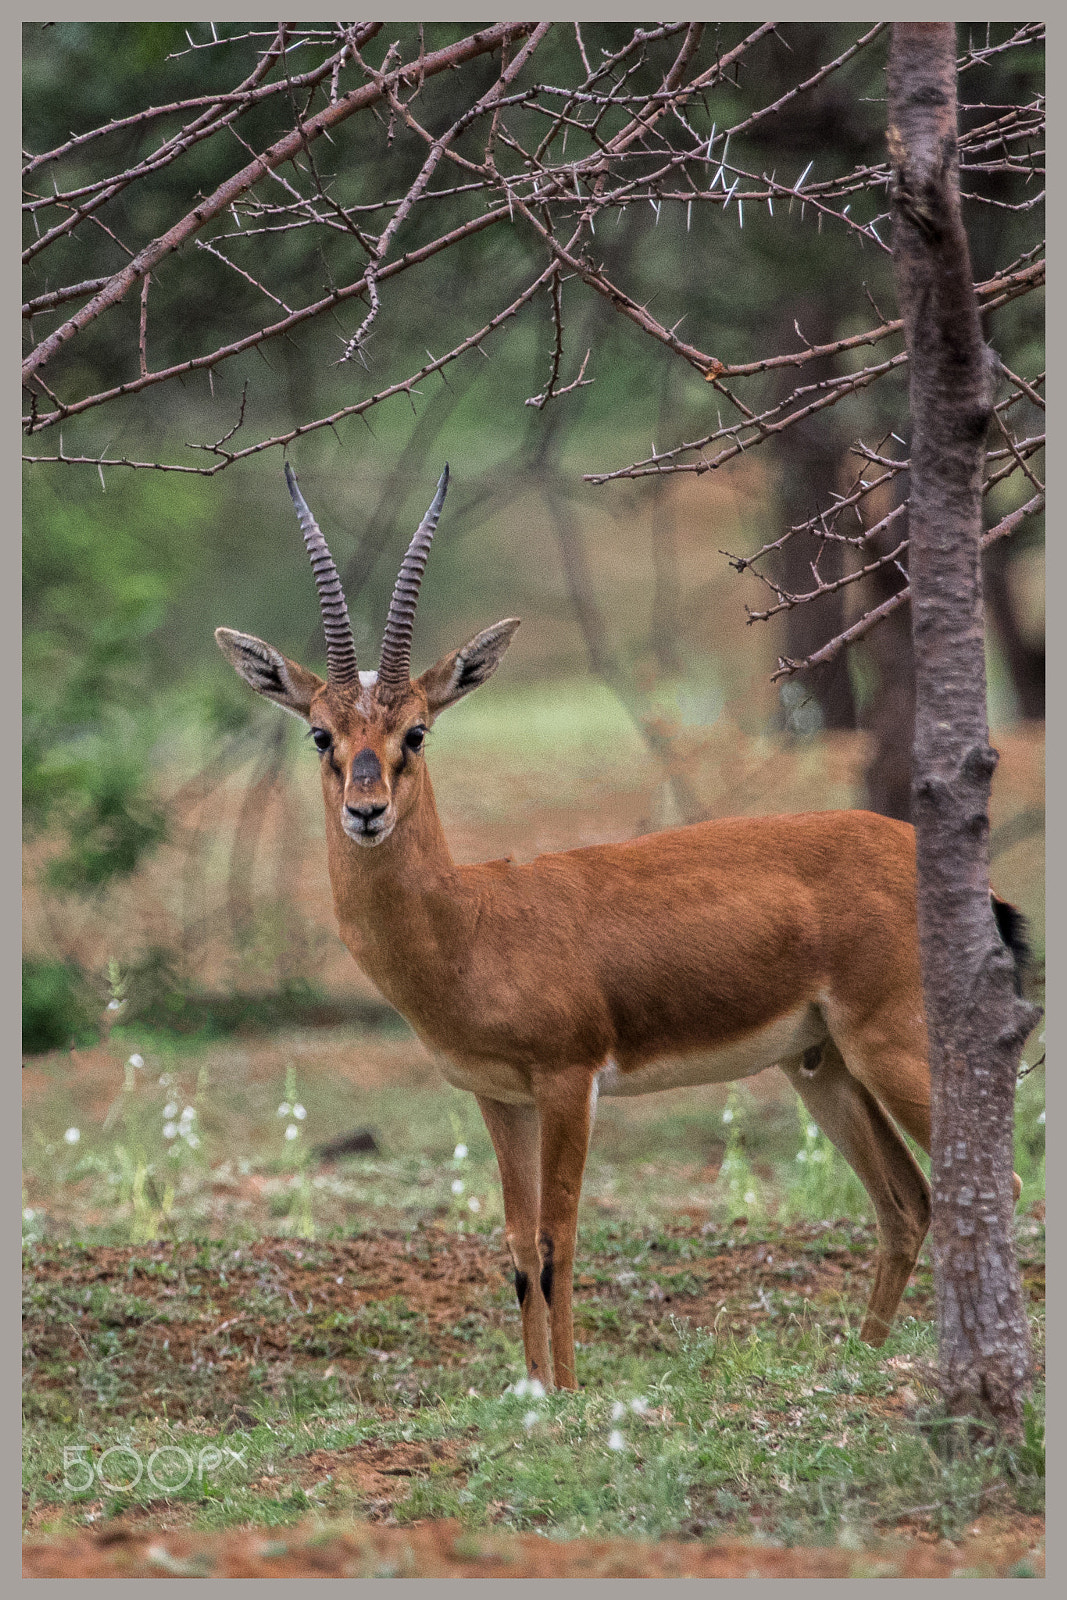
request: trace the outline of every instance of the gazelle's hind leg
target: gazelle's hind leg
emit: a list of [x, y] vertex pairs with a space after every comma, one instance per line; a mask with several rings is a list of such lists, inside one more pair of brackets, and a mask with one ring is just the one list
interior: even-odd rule
[[874, 1205], [879, 1235], [875, 1278], [861, 1332], [862, 1339], [875, 1346], [883, 1344], [926, 1235], [930, 1218], [930, 1193], [925, 1177], [894, 1124], [870, 1091], [849, 1072], [837, 1046], [829, 1038], [822, 1046], [780, 1064], [812, 1116], [860, 1178]]
[[[929, 1155], [931, 1146], [931, 1118], [929, 1070], [924, 1053], [906, 1043], [896, 1042], [889, 1048], [882, 1041], [876, 1047], [861, 1039], [853, 1040], [846, 1037], [844, 1041], [846, 1053], [854, 1073], [875, 1093], [878, 1100], [904, 1130]], [[1022, 1185], [1019, 1176], [1013, 1173], [1013, 1200], [1018, 1201]], [[883, 1061], [887, 1070], [876, 1070]]]

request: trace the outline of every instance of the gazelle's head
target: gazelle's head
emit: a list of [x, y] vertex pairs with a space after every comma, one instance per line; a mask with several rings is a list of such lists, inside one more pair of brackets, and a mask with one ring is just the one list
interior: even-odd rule
[[215, 639], [240, 676], [256, 691], [310, 724], [311, 736], [320, 754], [326, 806], [337, 805], [342, 829], [352, 841], [367, 848], [381, 844], [416, 804], [423, 784], [423, 740], [437, 715], [492, 676], [520, 622], [513, 617], [496, 623], [412, 680], [410, 662], [413, 627], [420, 585], [448, 483], [448, 466], [442, 473], [433, 502], [409, 546], [394, 588], [377, 671], [359, 671], [348, 613], [340, 578], [324, 539], [303, 498], [288, 463], [284, 468], [316, 579], [327, 646], [327, 679], [291, 661], [261, 639], [224, 628], [216, 629]]

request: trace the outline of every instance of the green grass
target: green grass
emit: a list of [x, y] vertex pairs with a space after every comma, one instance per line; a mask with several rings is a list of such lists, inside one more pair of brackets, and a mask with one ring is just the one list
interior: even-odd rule
[[[523, 1393], [513, 1382], [520, 1356], [514, 1336], [480, 1338], [459, 1374], [453, 1367], [419, 1368], [417, 1385], [402, 1382], [426, 1351], [424, 1326], [401, 1299], [380, 1304], [373, 1317], [321, 1330], [323, 1357], [372, 1340], [398, 1352], [387, 1383], [354, 1396], [340, 1384], [304, 1373], [271, 1385], [264, 1371], [236, 1432], [208, 1413], [170, 1422], [123, 1385], [123, 1357], [148, 1311], [120, 1292], [94, 1297], [98, 1331], [86, 1342], [78, 1379], [83, 1399], [76, 1416], [48, 1418], [30, 1406], [26, 1459], [28, 1507], [54, 1506], [58, 1519], [110, 1517], [136, 1508], [187, 1510], [198, 1526], [281, 1526], [309, 1513], [367, 1512], [367, 1501], [338, 1468], [360, 1448], [424, 1449], [426, 1465], [392, 1507], [397, 1520], [455, 1516], [474, 1529], [491, 1523], [565, 1538], [587, 1533], [643, 1536], [739, 1534], [797, 1542], [869, 1542], [907, 1517], [951, 1539], [984, 1508], [1039, 1510], [1044, 1480], [1034, 1427], [1022, 1449], [972, 1447], [954, 1455], [942, 1449], [931, 1416], [910, 1418], [884, 1408], [899, 1382], [890, 1355], [915, 1382], [934, 1355], [929, 1327], [906, 1319], [883, 1352], [870, 1351], [852, 1334], [830, 1336], [815, 1318], [786, 1320], [740, 1339], [667, 1318], [652, 1348], [617, 1338], [581, 1353], [585, 1388], [577, 1395]], [[160, 1449], [155, 1471], [163, 1490], [145, 1480], [126, 1491], [118, 1486]], [[167, 1494], [166, 1472], [189, 1464], [178, 1452], [208, 1468]], [[77, 1297], [59, 1295], [37, 1309], [58, 1317], [78, 1314]], [[85, 1463], [99, 1464], [105, 1450], [110, 1490], [89, 1481]], [[199, 1401], [210, 1405], [202, 1376]]]
[[598, 681], [585, 676], [552, 680], [547, 690], [543, 683], [498, 682], [492, 695], [470, 697], [448, 718], [443, 718], [432, 734], [434, 748], [447, 754], [459, 753], [464, 761], [520, 764], [551, 758], [554, 766], [564, 755], [569, 762], [587, 752], [590, 761], [603, 762], [605, 748], [609, 749], [613, 761], [638, 759], [645, 753], [640, 737], [617, 696]]
[[[78, 1078], [57, 1072], [46, 1101], [27, 1118], [24, 1163], [32, 1195], [23, 1229], [32, 1239], [71, 1229], [91, 1243], [125, 1243], [157, 1236], [180, 1238], [224, 1229], [248, 1236], [225, 1195], [252, 1177], [261, 1180], [272, 1220], [268, 1231], [284, 1234], [347, 1227], [352, 1215], [371, 1216], [383, 1227], [444, 1215], [492, 1227], [503, 1220], [495, 1157], [473, 1097], [447, 1087], [363, 1090], [355, 1080], [359, 1043], [353, 1043], [353, 1076], [340, 1079], [293, 1070], [289, 1093], [282, 1073], [272, 1082], [246, 1071], [254, 1045], [228, 1047], [141, 1033], [145, 1051], [131, 1054], [144, 1065], [117, 1067], [111, 1104], [102, 1116], [85, 1117]], [[658, 1217], [688, 1206], [705, 1209], [711, 1219], [870, 1218], [870, 1203], [852, 1171], [791, 1098], [759, 1101], [743, 1086], [601, 1102], [584, 1184], [585, 1204], [621, 1205], [632, 1214]], [[1022, 1210], [1044, 1195], [1044, 1072], [1038, 1069], [1021, 1083], [1016, 1104], [1016, 1168], [1023, 1180]], [[371, 1127], [379, 1153], [347, 1159], [322, 1172], [313, 1158], [314, 1147], [346, 1127]], [[164, 1135], [190, 1107], [195, 1114], [187, 1126], [194, 1139]], [[278, 1109], [298, 1098], [307, 1115], [295, 1124]], [[76, 1144], [65, 1142], [70, 1128], [79, 1132]]]
[[[1039, 1390], [1022, 1445], [951, 1449], [937, 1421], [930, 1263], [921, 1261], [887, 1346], [873, 1352], [857, 1340], [875, 1239], [867, 1201], [843, 1163], [788, 1098], [760, 1100], [745, 1086], [601, 1105], [580, 1217], [576, 1317], [581, 1393], [523, 1393], [518, 1315], [506, 1262], [495, 1160], [472, 1098], [443, 1088], [359, 1088], [357, 1036], [352, 1078], [310, 1069], [306, 1035], [276, 1052], [289, 1066], [272, 1078], [250, 1044], [143, 1035], [139, 1062], [117, 1063], [106, 1105], [88, 1103], [86, 1082], [57, 1063], [27, 1119], [25, 1514], [34, 1526], [76, 1524], [124, 1513], [211, 1525], [284, 1526], [306, 1516], [457, 1517], [471, 1529], [494, 1524], [552, 1535], [756, 1536], [792, 1542], [864, 1543], [902, 1527], [953, 1537], [979, 1516], [1037, 1513], [1044, 1489]], [[1043, 1225], [1024, 1209], [1044, 1192], [1043, 1069], [1022, 1081], [1017, 1104], [1017, 1167], [1025, 1181], [1018, 1233], [1038, 1361], [1043, 1353]], [[317, 1141], [355, 1123], [374, 1127], [380, 1150], [321, 1169], [310, 1152]], [[241, 1185], [255, 1187], [258, 1209], [239, 1210]], [[394, 1463], [371, 1483], [364, 1468]]]

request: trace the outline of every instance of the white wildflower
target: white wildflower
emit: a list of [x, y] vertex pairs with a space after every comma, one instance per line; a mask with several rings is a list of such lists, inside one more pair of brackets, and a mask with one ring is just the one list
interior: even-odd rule
[[523, 1419], [523, 1426], [528, 1430], [534, 1426], [539, 1419], [539, 1414], [533, 1410], [525, 1412]]
[[456, 1178], [451, 1182], [451, 1192], [456, 1195], [462, 1194], [465, 1189], [465, 1184], [462, 1179]]
[[1046, 1120], [1046, 1114], [1044, 1108], [1037, 1118], [1038, 1125], [1044, 1125]]
[[647, 1399], [640, 1395], [631, 1401], [631, 1408], [634, 1413], [638, 1415], [644, 1415], [649, 1409], [649, 1405]]
[[743, 1197], [744, 1203], [750, 1205], [755, 1203], [756, 1197], [754, 1191], [750, 1190], [745, 1192]]
[[289, 1117], [292, 1112], [292, 1108], [288, 1102], [282, 1102], [277, 1109], [277, 1115], [281, 1117]]
[[190, 1148], [196, 1149], [200, 1143], [199, 1135], [191, 1132], [185, 1135], [186, 1142]]
[[162, 1131], [163, 1137], [167, 1140], [172, 1140], [176, 1137], [178, 1130], [177, 1125], [172, 1119], [164, 1123]]
[[612, 1406], [611, 1417], [613, 1421], [619, 1421], [626, 1413], [626, 1406], [621, 1402], [616, 1401]]
[[296, 1139], [299, 1135], [300, 1130], [295, 1123], [290, 1123], [285, 1130], [285, 1140], [290, 1141]]
[[169, 1101], [163, 1108], [163, 1117], [168, 1120], [175, 1119], [178, 1115], [178, 1108], [177, 1103], [173, 1101]]
[[128, 1059], [128, 1064], [135, 1069], [143, 1069], [145, 1064], [142, 1056], [138, 1053], [134, 1053]]
[[546, 1392], [543, 1384], [536, 1378], [523, 1377], [516, 1384], [507, 1386], [504, 1392], [514, 1394], [520, 1397], [543, 1398]]
[[481, 1210], [481, 1203], [478, 1198], [473, 1196], [468, 1199], [467, 1204], [468, 1209], [475, 1214]]
[[608, 1440], [608, 1448], [613, 1451], [618, 1452], [625, 1451], [627, 1447], [626, 1442], [621, 1432], [617, 1429], [613, 1429], [610, 1434]]
[[455, 1147], [454, 1154], [454, 1158], [458, 1160], [462, 1160], [466, 1158], [468, 1154], [468, 1147], [464, 1144], [460, 1143]]
[[722, 1114], [722, 1121], [725, 1125], [731, 1123], [734, 1119], [734, 1113], [731, 1107], [727, 1107]]
[[307, 1114], [306, 1109], [301, 1103], [295, 1103], [292, 1108], [292, 1115], [299, 1121], [305, 1120]]
[[69, 1127], [64, 1134], [64, 1138], [65, 1142], [72, 1146], [78, 1143], [81, 1137], [80, 1129], [76, 1127]]

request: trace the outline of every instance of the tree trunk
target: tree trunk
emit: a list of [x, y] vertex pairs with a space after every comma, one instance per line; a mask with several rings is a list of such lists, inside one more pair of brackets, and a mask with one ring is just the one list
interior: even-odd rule
[[[902, 821], [912, 821], [912, 751], [915, 727], [915, 676], [910, 609], [903, 606], [889, 615], [863, 642], [864, 652], [875, 673], [875, 689], [862, 717], [862, 724], [872, 736], [872, 750], [864, 775], [867, 808]], [[887, 600], [904, 585], [905, 580], [894, 566], [879, 568], [869, 579], [869, 604], [875, 606]], [[899, 540], [899, 529], [892, 527], [870, 541], [870, 556], [888, 554]], [[899, 493], [900, 477], [894, 481], [894, 491]]]
[[[836, 411], [828, 409], [784, 431], [779, 440], [779, 513], [786, 526], [798, 526], [809, 518], [837, 487], [841, 460], [848, 449]], [[805, 659], [846, 628], [844, 589], [811, 603], [797, 606], [786, 612], [785, 654], [792, 659]], [[818, 562], [820, 575], [825, 582], [838, 581], [844, 572], [844, 546], [806, 532], [792, 535], [781, 552], [781, 582], [792, 593], [804, 593], [812, 588], [812, 562]], [[850, 730], [856, 728], [856, 710], [849, 670], [848, 652], [842, 651], [833, 661], [810, 674], [806, 686], [819, 704], [824, 728]], [[793, 298], [779, 328], [784, 343], [793, 336], [794, 314], [806, 338], [815, 345], [830, 343], [837, 335], [835, 309], [824, 289], [818, 297], [808, 296], [799, 304]], [[825, 357], [809, 364], [806, 381], [814, 385], [836, 376], [837, 361]], [[793, 387], [795, 369], [785, 368], [783, 391]]]
[[913, 813], [917, 836], [919, 933], [932, 1075], [933, 1252], [939, 1326], [940, 1382], [949, 1415], [987, 1418], [1008, 1435], [1018, 1430], [1030, 1370], [1028, 1327], [1013, 1238], [1012, 1141], [1015, 1084], [1020, 1051], [1037, 1011], [1014, 993], [1012, 961], [995, 928], [989, 896], [987, 797], [997, 758], [988, 741], [980, 558], [981, 492], [985, 435], [991, 412], [992, 375], [981, 333], [959, 200], [954, 24], [896, 23], [893, 30], [888, 77], [888, 140], [892, 169], [894, 267], [910, 362], [911, 448], [910, 570], [916, 683]]

